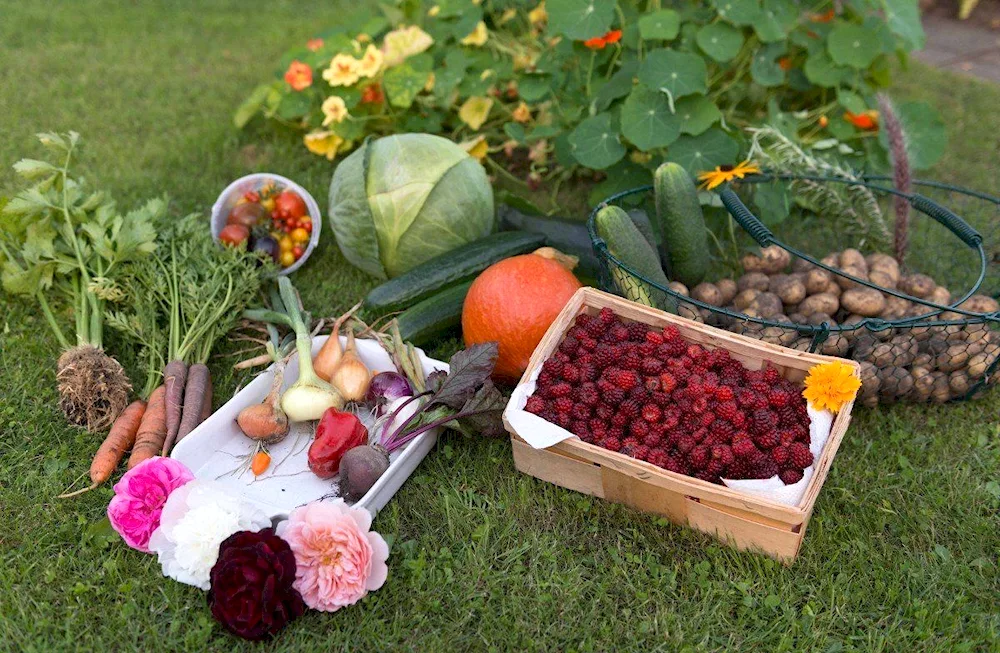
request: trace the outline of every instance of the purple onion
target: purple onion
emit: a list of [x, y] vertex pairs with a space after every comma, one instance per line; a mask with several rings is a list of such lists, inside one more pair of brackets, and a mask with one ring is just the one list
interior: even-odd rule
[[386, 405], [399, 398], [413, 396], [413, 390], [407, 378], [399, 373], [390, 371], [377, 373], [371, 380], [365, 401], [376, 408], [377, 415], [381, 415]]

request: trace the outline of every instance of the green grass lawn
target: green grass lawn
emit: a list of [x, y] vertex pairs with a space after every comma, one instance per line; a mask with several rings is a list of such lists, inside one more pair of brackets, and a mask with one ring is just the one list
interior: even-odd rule
[[[1000, 398], [944, 407], [899, 407], [859, 412], [821, 493], [798, 561], [790, 568], [658, 519], [539, 482], [514, 471], [508, 442], [444, 439], [377, 519], [374, 528], [393, 539], [389, 580], [381, 590], [335, 615], [308, 613], [268, 646], [256, 648], [228, 636], [211, 620], [202, 591], [162, 578], [155, 558], [132, 551], [99, 529], [111, 492], [110, 485], [68, 502], [53, 498], [86, 472], [99, 438], [68, 427], [56, 405], [53, 368], [57, 347], [34, 306], [2, 297], [0, 340], [0, 650], [488, 650], [1000, 650], [1000, 522], [1000, 445], [996, 421]], [[271, 2], [125, 3], [86, 1], [33, 3], [0, 1], [0, 193], [14, 182], [9, 166], [21, 156], [36, 156], [35, 131], [76, 129], [85, 139], [84, 170], [126, 205], [167, 192], [177, 215], [210, 207], [220, 189], [240, 175], [259, 170], [275, 171], [302, 182], [324, 205], [331, 165], [307, 154], [293, 134], [233, 130], [231, 111], [290, 43], [338, 20], [335, 3]], [[899, 76], [896, 97], [929, 99], [943, 111], [949, 128], [949, 153], [933, 173], [935, 177], [998, 193], [1000, 89], [917, 66]], [[371, 281], [345, 264], [328, 232], [296, 280], [309, 307], [329, 316], [354, 303]], [[227, 372], [231, 359], [214, 360], [217, 404], [246, 379]]]

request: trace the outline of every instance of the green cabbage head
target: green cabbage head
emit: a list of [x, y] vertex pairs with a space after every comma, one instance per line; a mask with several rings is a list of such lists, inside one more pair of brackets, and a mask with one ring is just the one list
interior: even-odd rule
[[395, 277], [431, 258], [489, 234], [494, 229], [494, 210], [492, 189], [482, 166], [461, 148], [445, 138], [427, 134], [400, 134], [367, 141], [336, 168], [331, 184], [329, 198], [329, 218], [340, 249], [350, 263], [368, 273], [382, 279]]

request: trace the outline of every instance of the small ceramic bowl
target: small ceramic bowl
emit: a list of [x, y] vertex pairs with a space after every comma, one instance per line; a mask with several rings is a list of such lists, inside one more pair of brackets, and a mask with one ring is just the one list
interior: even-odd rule
[[294, 182], [282, 176], [270, 173], [255, 173], [243, 177], [231, 183], [219, 196], [212, 208], [211, 217], [211, 229], [213, 238], [217, 241], [231, 211], [238, 201], [246, 192], [258, 190], [268, 183], [273, 183], [284, 189], [292, 190], [303, 198], [312, 221], [312, 230], [308, 247], [300, 258], [292, 265], [279, 271], [279, 275], [287, 275], [299, 269], [309, 257], [317, 245], [319, 240], [322, 222], [322, 218], [318, 205], [310, 193]]

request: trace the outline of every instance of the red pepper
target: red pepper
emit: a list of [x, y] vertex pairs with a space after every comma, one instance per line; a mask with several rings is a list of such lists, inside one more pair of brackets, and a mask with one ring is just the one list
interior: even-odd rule
[[354, 414], [329, 408], [323, 415], [317, 428], [314, 440], [308, 451], [308, 464], [311, 471], [322, 479], [332, 478], [338, 472], [341, 459], [348, 450], [367, 443], [368, 437], [367, 429]]

